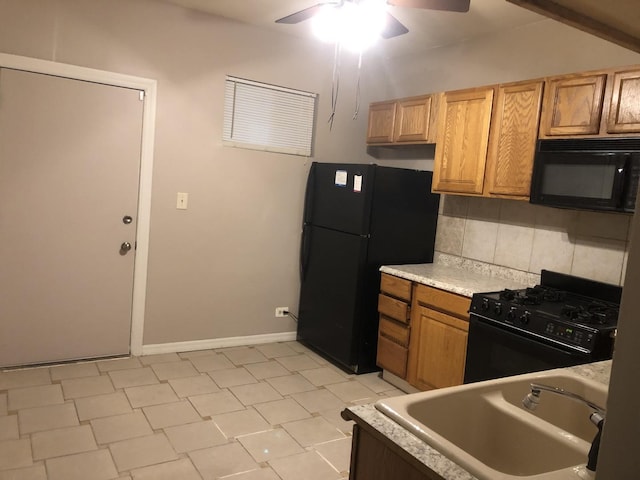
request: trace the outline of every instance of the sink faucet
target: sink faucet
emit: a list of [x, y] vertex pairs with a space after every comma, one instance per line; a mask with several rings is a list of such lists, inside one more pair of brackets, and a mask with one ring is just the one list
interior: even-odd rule
[[568, 397], [574, 400], [582, 403], [594, 410], [603, 417], [607, 411], [602, 407], [590, 401], [582, 396], [558, 387], [543, 384], [531, 383], [531, 392], [525, 396], [522, 402], [524, 407], [532, 411], [536, 409], [539, 404], [541, 391], [546, 391]]
[[604, 408], [580, 395], [574, 393], [561, 388], [543, 384], [530, 383], [531, 391], [523, 398], [522, 402], [523, 406], [529, 410], [533, 411], [538, 407], [540, 400], [540, 392], [545, 391], [564, 396], [584, 404], [595, 411], [590, 416], [590, 421], [599, 429], [593, 441], [588, 455], [587, 470], [594, 472], [596, 469], [601, 435], [606, 413]]

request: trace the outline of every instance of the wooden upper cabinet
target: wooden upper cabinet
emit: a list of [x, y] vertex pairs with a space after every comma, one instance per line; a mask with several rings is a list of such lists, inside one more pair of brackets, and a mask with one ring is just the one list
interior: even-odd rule
[[398, 101], [396, 107], [396, 116], [394, 138], [394, 142], [423, 142], [428, 139], [429, 125], [432, 100], [430, 96], [403, 100]]
[[545, 91], [540, 131], [540, 138], [559, 136], [594, 135], [599, 133], [603, 104], [605, 84], [607, 76], [605, 72], [600, 74], [573, 75], [554, 77], [547, 80]]
[[499, 86], [494, 109], [485, 179], [485, 193], [490, 196], [495, 195], [527, 199], [529, 196], [532, 170], [538, 130], [544, 81], [540, 80], [531, 82], [521, 82]]
[[631, 71], [617, 72], [612, 75], [612, 82], [611, 99], [606, 127], [607, 133], [640, 133], [640, 70], [633, 70]]
[[378, 102], [370, 104], [368, 118], [367, 143], [389, 143], [393, 141], [395, 128], [395, 123], [396, 101], [387, 101], [385, 102]]
[[436, 95], [424, 95], [424, 96], [372, 103], [369, 109], [367, 144], [422, 144], [435, 142], [434, 130], [433, 111], [436, 104]]
[[494, 87], [483, 88], [446, 92], [441, 99], [435, 155], [433, 183], [432, 191], [444, 193], [482, 194], [489, 137]]

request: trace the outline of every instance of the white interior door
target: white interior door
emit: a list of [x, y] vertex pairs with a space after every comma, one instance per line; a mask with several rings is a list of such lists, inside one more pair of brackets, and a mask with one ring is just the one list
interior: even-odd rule
[[[0, 366], [19, 365], [122, 354], [129, 352], [143, 107], [138, 90], [9, 69], [0, 69]], [[132, 250], [120, 249], [126, 243], [131, 244]]]

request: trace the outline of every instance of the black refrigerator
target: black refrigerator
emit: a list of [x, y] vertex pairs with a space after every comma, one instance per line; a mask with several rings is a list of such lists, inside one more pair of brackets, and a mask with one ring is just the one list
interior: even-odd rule
[[431, 193], [432, 172], [376, 166], [372, 164], [339, 164], [314, 162], [311, 166], [306, 189], [301, 247], [301, 285], [297, 333], [297, 339], [334, 363], [353, 373], [365, 373], [377, 370], [376, 361], [378, 320], [377, 303], [380, 281], [379, 267], [384, 264], [428, 263], [433, 261], [435, 235], [440, 195]]

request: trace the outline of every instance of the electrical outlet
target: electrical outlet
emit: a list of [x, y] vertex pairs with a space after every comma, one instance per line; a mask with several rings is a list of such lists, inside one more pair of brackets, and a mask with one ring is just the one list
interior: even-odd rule
[[289, 308], [287, 307], [276, 307], [275, 312], [275, 317], [286, 317], [288, 314]]

